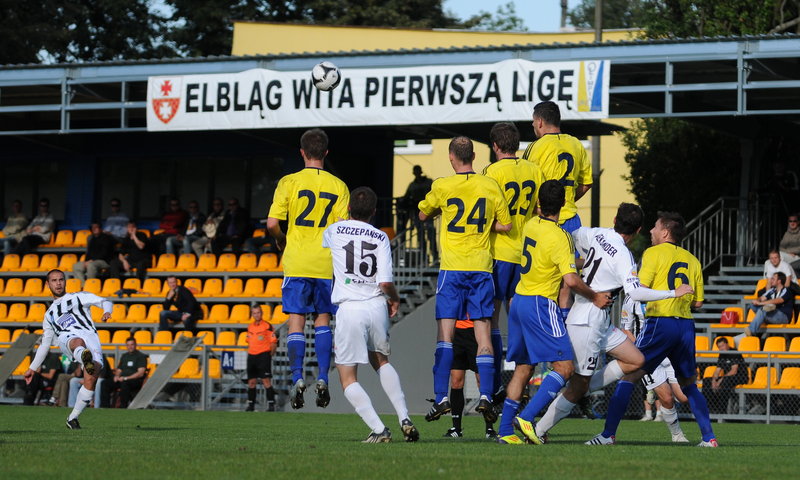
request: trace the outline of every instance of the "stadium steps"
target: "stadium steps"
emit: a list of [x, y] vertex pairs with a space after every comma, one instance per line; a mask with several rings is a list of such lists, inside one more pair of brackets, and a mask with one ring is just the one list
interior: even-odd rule
[[745, 303], [743, 299], [744, 295], [752, 294], [756, 284], [764, 271], [762, 266], [746, 266], [744, 267], [721, 267], [719, 274], [710, 276], [704, 288], [705, 296], [705, 302], [702, 310], [694, 315], [695, 319], [698, 323], [717, 323], [723, 310], [728, 307], [736, 306], [743, 307]]

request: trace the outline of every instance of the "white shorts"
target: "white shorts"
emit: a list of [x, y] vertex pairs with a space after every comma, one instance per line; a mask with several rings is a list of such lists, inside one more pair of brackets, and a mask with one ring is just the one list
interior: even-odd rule
[[377, 297], [364, 301], [350, 301], [341, 303], [337, 311], [334, 338], [335, 363], [341, 365], [369, 364], [368, 352], [373, 351], [388, 356], [390, 352], [389, 337], [389, 329], [390, 323], [387, 303], [384, 297]]
[[665, 382], [669, 382], [670, 384], [674, 384], [678, 383], [674, 370], [669, 359], [665, 358], [654, 371], [652, 374], [647, 374], [641, 379], [648, 391], [653, 390]]
[[597, 370], [600, 354], [610, 351], [622, 344], [628, 337], [619, 329], [612, 325], [598, 326], [590, 324], [586, 325], [567, 324], [567, 328], [575, 356], [575, 375], [590, 376]]
[[58, 335], [58, 344], [62, 352], [74, 361], [79, 360], [73, 357], [73, 353], [69, 348], [69, 342], [74, 338], [81, 338], [84, 342], [87, 348], [92, 354], [94, 363], [100, 367], [104, 366], [101, 343], [96, 333], [92, 332], [74, 332], [68, 331]]

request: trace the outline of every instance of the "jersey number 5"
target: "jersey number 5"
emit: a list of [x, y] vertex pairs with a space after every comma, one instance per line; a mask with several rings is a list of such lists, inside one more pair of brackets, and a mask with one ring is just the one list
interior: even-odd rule
[[[314, 221], [307, 218], [310, 215], [314, 208], [317, 200], [314, 192], [310, 190], [300, 190], [298, 193], [298, 199], [308, 198], [308, 203], [305, 209], [300, 214], [295, 221], [295, 225], [310, 227], [314, 227]], [[334, 205], [338, 199], [338, 195], [326, 192], [319, 192], [319, 198], [325, 200], [328, 202], [325, 206], [323, 214], [317, 226], [320, 227], [325, 227], [328, 222], [328, 218], [332, 210]]]
[[[476, 225], [478, 233], [483, 233], [487, 222], [486, 215], [486, 198], [478, 198], [466, 219], [466, 224], [471, 225]], [[462, 199], [455, 197], [447, 200], [447, 206], [456, 206], [457, 210], [456, 214], [448, 224], [447, 230], [456, 233], [465, 233], [465, 227], [457, 225], [464, 215], [465, 209], [465, 204]]]
[[535, 248], [537, 242], [533, 238], [526, 237], [524, 241], [522, 254], [524, 258], [523, 263], [521, 270], [521, 274], [525, 274], [529, 272], [532, 265], [532, 260], [531, 253], [528, 248]]

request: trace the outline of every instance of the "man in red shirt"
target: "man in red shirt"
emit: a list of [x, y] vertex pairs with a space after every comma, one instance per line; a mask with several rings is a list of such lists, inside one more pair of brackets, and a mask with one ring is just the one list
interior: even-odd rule
[[277, 344], [277, 339], [271, 324], [263, 320], [263, 312], [260, 305], [252, 305], [251, 310], [252, 321], [248, 327], [246, 340], [248, 344], [247, 371], [248, 385], [248, 405], [245, 411], [254, 411], [257, 381], [260, 378], [267, 393], [268, 411], [275, 411], [275, 391], [272, 385], [271, 360], [271, 353]]

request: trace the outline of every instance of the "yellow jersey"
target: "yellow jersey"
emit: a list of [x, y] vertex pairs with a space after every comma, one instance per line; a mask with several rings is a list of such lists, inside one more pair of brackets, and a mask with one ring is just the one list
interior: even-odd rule
[[694, 289], [694, 294], [686, 295], [682, 297], [666, 299], [646, 303], [646, 317], [668, 317], [693, 318], [691, 312], [691, 304], [696, 301], [702, 302], [704, 298], [702, 268], [698, 259], [688, 251], [672, 243], [663, 243], [646, 249], [642, 258], [642, 265], [639, 275], [641, 284], [655, 290], [672, 290], [682, 284], [688, 284]]
[[490, 178], [472, 172], [459, 174], [435, 180], [430, 191], [418, 205], [419, 210], [429, 216], [440, 208], [442, 213], [442, 221], [440, 229], [441, 261], [441, 270], [491, 272], [493, 264], [489, 238], [495, 219], [502, 224], [511, 224], [511, 219], [505, 197], [496, 181]]
[[537, 165], [541, 170], [545, 180], [559, 180], [565, 189], [565, 204], [560, 211], [559, 224], [563, 223], [577, 214], [577, 210], [575, 197], [577, 185], [592, 185], [592, 163], [588, 160], [586, 151], [580, 141], [571, 135], [561, 133], [559, 134], [545, 134], [526, 148], [523, 158]]
[[570, 273], [577, 273], [575, 262], [575, 249], [572, 236], [561, 228], [553, 221], [540, 216], [536, 216], [528, 221], [523, 228], [523, 238], [521, 272], [520, 280], [516, 288], [516, 293], [529, 296], [536, 295], [546, 297], [554, 301], [557, 300], [562, 277]]
[[483, 174], [495, 180], [504, 191], [512, 221], [512, 230], [506, 233], [490, 232], [490, 242], [494, 259], [517, 264], [521, 263], [522, 229], [527, 221], [535, 214], [539, 188], [544, 181], [543, 175], [537, 166], [527, 160], [507, 158], [499, 160], [489, 165], [484, 169]]
[[284, 275], [288, 277], [297, 277], [331, 279], [333, 274], [331, 251], [322, 247], [322, 239], [325, 228], [339, 219], [348, 219], [349, 192], [344, 182], [322, 169], [308, 167], [298, 172], [284, 176], [277, 185], [268, 216], [275, 219], [288, 221], [288, 227], [286, 245], [283, 255]]

